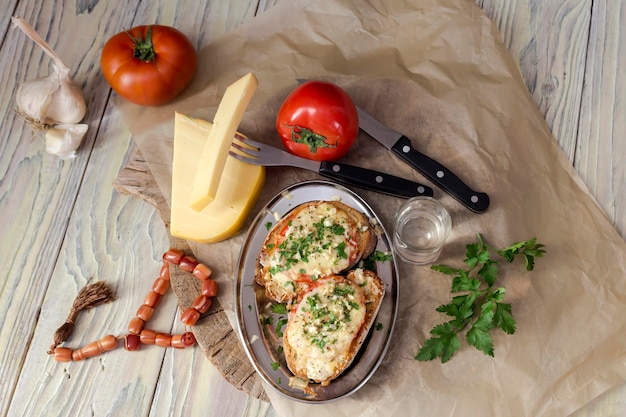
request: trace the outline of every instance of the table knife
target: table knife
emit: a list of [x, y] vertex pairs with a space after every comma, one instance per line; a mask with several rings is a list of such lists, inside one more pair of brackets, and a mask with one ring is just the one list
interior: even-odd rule
[[242, 146], [235, 141], [231, 145], [240, 152], [236, 153], [231, 150], [230, 155], [244, 162], [266, 166], [292, 166], [314, 171], [325, 177], [347, 185], [355, 186], [389, 195], [408, 198], [418, 196], [433, 196], [433, 189], [427, 186], [410, 180], [374, 170], [338, 162], [326, 161], [315, 161], [301, 157], [260, 142], [256, 142], [248, 138], [237, 136], [244, 144], [255, 146], [256, 150]]
[[392, 150], [395, 154], [431, 181], [453, 197], [470, 210], [477, 213], [481, 213], [487, 210], [490, 200], [486, 193], [474, 191], [451, 171], [438, 162], [414, 149], [410, 140], [405, 136], [385, 126], [357, 106], [360, 128], [388, 149]]

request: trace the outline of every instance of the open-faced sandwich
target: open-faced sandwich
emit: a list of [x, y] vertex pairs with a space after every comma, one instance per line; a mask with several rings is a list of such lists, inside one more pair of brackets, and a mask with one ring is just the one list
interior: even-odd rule
[[264, 286], [268, 297], [280, 302], [294, 301], [315, 280], [349, 270], [363, 258], [372, 253], [375, 247], [377, 238], [371, 225], [365, 215], [351, 207], [338, 201], [312, 201], [298, 206], [277, 222], [270, 231], [259, 256], [255, 279], [258, 284]]
[[296, 378], [326, 385], [345, 371], [355, 358], [376, 316], [385, 291], [384, 283], [374, 272], [356, 267], [359, 262], [374, 251], [377, 240], [375, 229], [366, 216], [357, 210], [338, 201], [311, 201], [298, 206], [283, 217], [272, 227], [262, 247], [257, 263], [255, 281], [264, 288], [267, 297], [281, 303], [285, 302], [291, 306], [283, 338], [283, 347], [287, 365]]
[[333, 276], [321, 279], [306, 292], [296, 308], [290, 311], [283, 339], [284, 352], [288, 367], [296, 377], [327, 385], [346, 370], [355, 358], [374, 320], [384, 292], [384, 284], [373, 272], [360, 270], [349, 273], [348, 278]]

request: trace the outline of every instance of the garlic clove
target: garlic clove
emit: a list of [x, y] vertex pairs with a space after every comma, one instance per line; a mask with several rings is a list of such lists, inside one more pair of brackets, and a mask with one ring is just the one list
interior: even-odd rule
[[46, 115], [48, 119], [64, 124], [74, 124], [78, 123], [84, 118], [86, 111], [86, 104], [81, 90], [73, 81], [67, 72], [64, 73], [55, 71], [53, 74], [58, 75], [59, 78], [58, 87], [53, 94], [49, 105], [47, 109]]
[[46, 147], [46, 151], [49, 153], [57, 156], [64, 160], [75, 158], [77, 156], [76, 151], [82, 142], [82, 140], [86, 133], [88, 128], [88, 124], [59, 124], [48, 130], [45, 135]]
[[16, 94], [16, 101], [19, 111], [25, 116], [38, 122], [45, 123], [47, 118], [46, 114], [52, 100], [52, 96], [59, 87], [52, 79], [54, 74], [48, 76], [28, 81], [20, 85]]

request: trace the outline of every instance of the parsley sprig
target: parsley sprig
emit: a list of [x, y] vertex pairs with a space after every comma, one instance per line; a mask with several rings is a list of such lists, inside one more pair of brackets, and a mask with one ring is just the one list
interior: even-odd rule
[[415, 359], [425, 361], [441, 358], [442, 363], [447, 362], [461, 347], [460, 333], [467, 329], [465, 336], [467, 343], [493, 358], [494, 352], [493, 341], [490, 331], [497, 327], [509, 335], [516, 332], [516, 322], [512, 315], [511, 304], [503, 302], [506, 291], [503, 286], [495, 287], [500, 259], [492, 259], [492, 253], [511, 263], [519, 256], [524, 258], [527, 271], [533, 271], [536, 258], [542, 257], [545, 252], [544, 245], [537, 243], [536, 238], [516, 243], [508, 247], [498, 250], [486, 244], [482, 235], [478, 233], [478, 241], [467, 245], [464, 262], [467, 268], [455, 268], [444, 265], [433, 265], [431, 269], [454, 277], [451, 284], [451, 292], [458, 295], [453, 296], [450, 303], [439, 306], [436, 310], [453, 318], [447, 322], [435, 326], [430, 332], [431, 337], [425, 341]]

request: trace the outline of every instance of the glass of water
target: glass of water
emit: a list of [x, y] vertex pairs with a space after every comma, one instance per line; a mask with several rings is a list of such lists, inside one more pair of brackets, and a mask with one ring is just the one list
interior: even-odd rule
[[434, 262], [439, 256], [452, 226], [451, 218], [445, 207], [437, 200], [430, 197], [421, 196], [409, 199], [396, 211], [393, 235], [393, 243], [396, 253], [403, 261], [418, 265], [424, 265]]

